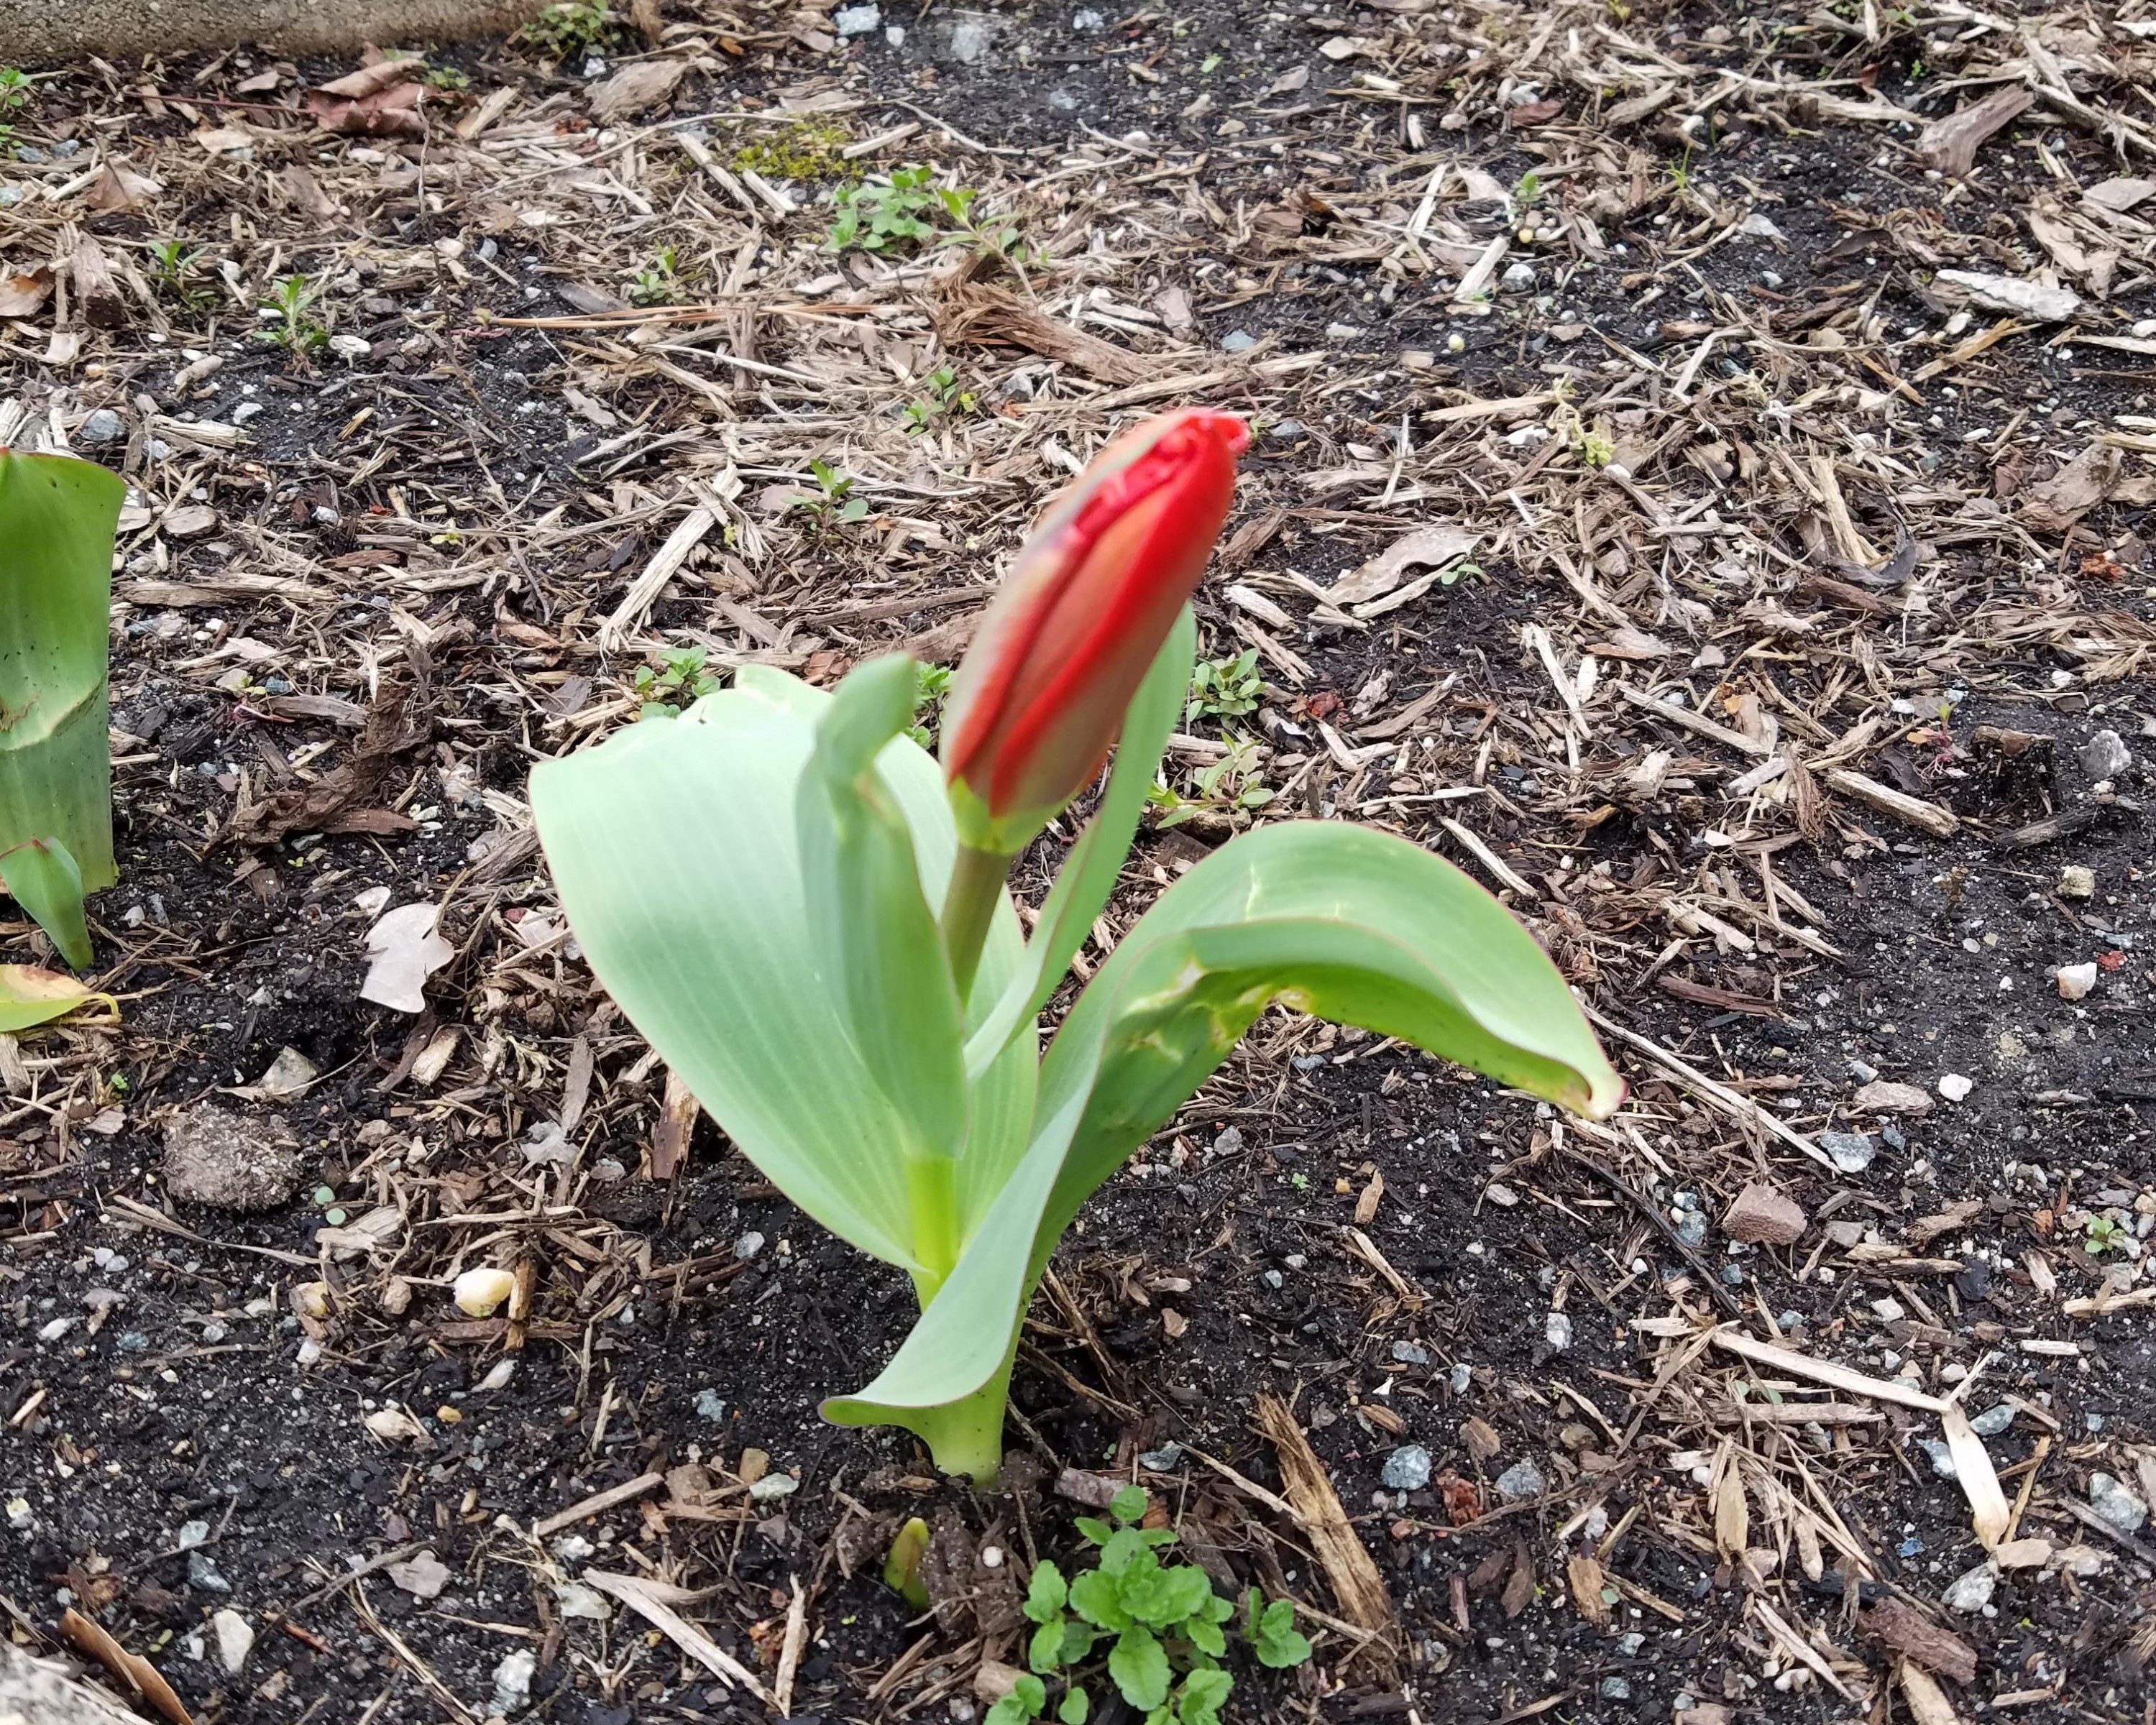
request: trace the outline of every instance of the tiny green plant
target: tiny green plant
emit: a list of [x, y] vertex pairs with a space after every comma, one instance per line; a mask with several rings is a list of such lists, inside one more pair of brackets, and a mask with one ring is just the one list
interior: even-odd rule
[[202, 248], [190, 246], [181, 239], [168, 239], [151, 243], [149, 249], [150, 275], [156, 290], [193, 309], [214, 299], [214, 295], [192, 284], [195, 267], [204, 254]]
[[833, 251], [856, 249], [880, 254], [916, 249], [927, 244], [970, 244], [1013, 256], [1019, 248], [1017, 225], [1005, 219], [979, 220], [973, 212], [979, 194], [974, 188], [938, 187], [932, 166], [915, 164], [893, 171], [886, 182], [841, 186], [834, 195], [836, 210], [826, 241]]
[[1257, 670], [1257, 649], [1250, 648], [1230, 657], [1201, 662], [1195, 667], [1186, 713], [1187, 723], [1202, 718], [1226, 719], [1246, 716], [1257, 709], [1263, 692], [1263, 680]]
[[1522, 210], [1532, 209], [1542, 201], [1543, 192], [1538, 175], [1532, 170], [1523, 174], [1514, 188], [1514, 200]]
[[1232, 743], [1221, 757], [1197, 772], [1194, 780], [1194, 796], [1187, 797], [1157, 781], [1147, 793], [1147, 800], [1157, 811], [1156, 826], [1164, 829], [1191, 822], [1214, 827], [1232, 826], [1273, 800], [1277, 793], [1256, 778], [1256, 745], [1246, 742]]
[[707, 649], [701, 644], [665, 651], [659, 665], [640, 665], [634, 675], [634, 689], [642, 702], [639, 719], [674, 718], [689, 704], [713, 692], [721, 685], [718, 675], [706, 670]]
[[2123, 1225], [2108, 1216], [2091, 1215], [2086, 1224], [2083, 1250], [2090, 1255], [2099, 1256], [2109, 1251], [2124, 1250], [2128, 1232]]
[[911, 434], [926, 431], [937, 418], [970, 415], [978, 405], [975, 395], [960, 387], [955, 369], [947, 364], [937, 368], [926, 380], [927, 393], [909, 403], [905, 411], [906, 429]]
[[866, 517], [870, 510], [867, 500], [850, 495], [856, 482], [853, 476], [819, 459], [811, 459], [810, 470], [819, 490], [815, 493], [796, 494], [789, 506], [808, 515], [819, 530], [827, 531], [839, 526], [853, 524]]
[[470, 76], [460, 69], [449, 66], [429, 66], [424, 74], [424, 80], [429, 86], [447, 93], [455, 94], [468, 90], [471, 85]]
[[670, 246], [659, 250], [650, 264], [632, 278], [628, 294], [634, 303], [645, 307], [671, 304], [678, 290], [678, 249]]
[[912, 717], [907, 733], [924, 751], [932, 748], [943, 704], [950, 690], [953, 673], [951, 667], [924, 665], [918, 668]]
[[[1095, 1566], [1066, 1579], [1056, 1564], [1044, 1560], [1033, 1569], [1023, 1612], [1035, 1626], [1027, 1649], [1030, 1669], [990, 1711], [987, 1725], [1028, 1725], [1047, 1712], [1050, 1681], [1061, 1688], [1054, 1717], [1063, 1725], [1084, 1725], [1093, 1708], [1088, 1684], [1104, 1676], [1127, 1703], [1152, 1725], [1214, 1725], [1235, 1681], [1220, 1662], [1229, 1656], [1228, 1626], [1237, 1620], [1236, 1603], [1215, 1593], [1207, 1572], [1195, 1565], [1162, 1563], [1159, 1553], [1177, 1542], [1172, 1530], [1141, 1526], [1150, 1506], [1147, 1494], [1135, 1484], [1119, 1490], [1108, 1506], [1109, 1520], [1081, 1517], [1076, 1523], [1080, 1535], [1100, 1553]], [[1252, 1587], [1243, 1606], [1241, 1636], [1261, 1666], [1279, 1670], [1301, 1665], [1312, 1656], [1310, 1643], [1293, 1627], [1294, 1607], [1287, 1599], [1267, 1601]]]
[[15, 133], [8, 117], [28, 106], [34, 90], [34, 83], [29, 75], [14, 67], [0, 67], [0, 149], [13, 153]]
[[277, 282], [259, 311], [265, 326], [259, 333], [266, 339], [285, 348], [295, 357], [301, 357], [327, 341], [327, 328], [312, 312], [320, 292], [305, 275], [293, 275]]
[[556, 60], [565, 60], [603, 42], [616, 28], [617, 20], [608, 0], [560, 0], [546, 7], [520, 33], [524, 40]]

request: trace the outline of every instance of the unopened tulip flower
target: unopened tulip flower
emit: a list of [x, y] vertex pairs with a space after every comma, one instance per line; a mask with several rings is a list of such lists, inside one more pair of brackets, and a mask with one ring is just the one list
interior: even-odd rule
[[966, 843], [1009, 855], [1097, 776], [1134, 693], [1200, 577], [1232, 503], [1235, 459], [1250, 440], [1245, 422], [1229, 414], [1191, 408], [1145, 422], [1111, 444], [1054, 504], [1029, 536], [958, 670], [943, 724], [945, 771]]
[[1012, 856], [1098, 774], [1138, 686], [1198, 583], [1232, 503], [1235, 461], [1250, 437], [1239, 417], [1188, 408], [1144, 422], [1111, 444], [1049, 509], [1027, 540], [957, 671], [943, 723], [943, 764], [961, 847], [943, 920], [947, 949], [962, 991], [968, 986], [979, 940]]

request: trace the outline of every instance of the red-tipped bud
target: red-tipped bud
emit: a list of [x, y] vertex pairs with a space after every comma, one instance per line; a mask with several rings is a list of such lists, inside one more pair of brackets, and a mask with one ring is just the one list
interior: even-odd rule
[[956, 677], [942, 727], [944, 770], [961, 809], [963, 839], [983, 849], [1012, 849], [1093, 781], [1120, 731], [1127, 709], [1183, 606], [1193, 594], [1232, 503], [1235, 459], [1250, 441], [1245, 424], [1233, 415], [1189, 408], [1146, 422], [1113, 442], [1049, 509], [1022, 548], [1005, 585], [988, 611]]

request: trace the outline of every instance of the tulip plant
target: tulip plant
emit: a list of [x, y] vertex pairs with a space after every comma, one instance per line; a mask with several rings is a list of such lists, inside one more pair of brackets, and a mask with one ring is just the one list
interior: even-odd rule
[[[1607, 1115], [1623, 1091], [1559, 974], [1524, 928], [1457, 870], [1405, 839], [1339, 822], [1269, 822], [1225, 845], [1161, 893], [1091, 978], [1042, 1050], [1036, 1020], [1111, 896], [1192, 680], [1196, 631], [1188, 603], [1228, 512], [1245, 428], [1233, 417], [1191, 409], [1147, 423], [1111, 444], [1038, 523], [957, 671], [942, 727], [942, 769], [910, 737], [917, 667], [902, 655], [867, 660], [827, 694], [768, 668], [743, 667], [732, 687], [534, 771], [532, 808], [567, 916], [603, 984], [742, 1150], [804, 1211], [856, 1247], [910, 1273], [923, 1315], [885, 1370], [864, 1389], [824, 1403], [829, 1420], [911, 1429], [944, 1470], [990, 1483], [998, 1470], [1007, 1389], [1024, 1311], [1057, 1241], [1089, 1195], [1169, 1119], [1271, 1001], [1394, 1036], [1589, 1116]], [[1013, 859], [1096, 779], [1120, 737], [1105, 788], [1027, 937], [1004, 887]]]
[[125, 486], [116, 475], [66, 455], [17, 454], [0, 446], [0, 886], [43, 927], [69, 964], [85, 969], [92, 957], [84, 903], [85, 892], [112, 886], [117, 878], [112, 849], [107, 669], [111, 558]]

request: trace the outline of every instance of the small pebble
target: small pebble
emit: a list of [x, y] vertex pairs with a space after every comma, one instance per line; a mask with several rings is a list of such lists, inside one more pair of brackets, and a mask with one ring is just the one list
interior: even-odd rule
[[750, 1485], [748, 1494], [752, 1502], [761, 1505], [774, 1502], [792, 1495], [799, 1489], [799, 1481], [791, 1475], [782, 1472], [773, 1472], [764, 1476]]
[[1956, 1073], [1943, 1074], [1938, 1081], [1936, 1087], [1941, 1096], [1948, 1101], [1958, 1103], [1965, 1100], [1974, 1089], [1974, 1081], [1969, 1077]]
[[1400, 1363], [1419, 1366], [1427, 1366], [1430, 1362], [1430, 1356], [1425, 1349], [1410, 1342], [1403, 1340], [1392, 1343], [1392, 1358]]
[[723, 1420], [726, 1404], [714, 1388], [705, 1388], [698, 1393], [696, 1401], [696, 1412], [700, 1418], [716, 1424]]
[[1171, 1441], [1157, 1449], [1138, 1453], [1138, 1460], [1142, 1466], [1152, 1471], [1162, 1473], [1170, 1472], [1179, 1467], [1184, 1452], [1180, 1444]]
[[231, 1584], [218, 1570], [204, 1552], [198, 1549], [188, 1553], [187, 1575], [189, 1584], [201, 1590], [221, 1594], [231, 1593]]
[[1969, 1422], [1972, 1430], [1980, 1437], [1994, 1437], [2005, 1434], [2012, 1425], [2017, 1410], [2011, 1404], [2002, 1403], [1972, 1417]]
[[1237, 330], [1224, 336], [1220, 344], [1223, 352], [1235, 353], [1245, 352], [1256, 345], [1257, 338], [1245, 331]]
[[2112, 1475], [2098, 1471], [2091, 1475], [2089, 1494], [2090, 1505], [2110, 1526], [2129, 1536], [2138, 1532], [2148, 1517], [2148, 1504]]
[[1816, 1142], [1826, 1153], [1840, 1171], [1852, 1174], [1862, 1173], [1870, 1167], [1878, 1153], [1879, 1141], [1870, 1134], [1840, 1132], [1823, 1132], [1817, 1135]]
[[762, 1233], [752, 1230], [743, 1233], [735, 1244], [734, 1253], [737, 1259], [743, 1261], [752, 1260], [763, 1249], [767, 1239]]
[[1943, 1604], [1949, 1609], [1967, 1615], [1979, 1612], [1989, 1604], [1996, 1587], [1999, 1573], [1994, 1565], [1988, 1562], [1964, 1573], [1950, 1584], [1943, 1595]]
[[1406, 1445], [1395, 1449], [1388, 1458], [1381, 1472], [1381, 1483], [1389, 1490], [1409, 1491], [1420, 1490], [1429, 1484], [1434, 1463], [1430, 1450], [1420, 1445]]
[[1540, 1470], [1531, 1461], [1522, 1461], [1505, 1470], [1495, 1481], [1495, 1487], [1500, 1496], [1510, 1502], [1523, 1501], [1541, 1497], [1547, 1489], [1546, 1480]]
[[86, 416], [76, 435], [78, 442], [94, 446], [106, 444], [118, 440], [124, 434], [124, 424], [119, 415], [110, 408], [99, 408]]
[[1545, 1339], [1549, 1347], [1558, 1352], [1563, 1352], [1570, 1348], [1573, 1338], [1573, 1327], [1569, 1315], [1560, 1312], [1551, 1312], [1545, 1319]]

